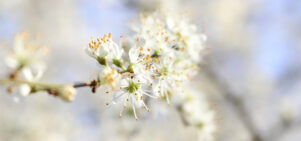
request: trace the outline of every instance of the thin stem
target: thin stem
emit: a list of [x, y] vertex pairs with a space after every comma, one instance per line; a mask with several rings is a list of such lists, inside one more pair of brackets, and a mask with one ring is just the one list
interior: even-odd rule
[[89, 87], [93, 85], [91, 85], [92, 83], [90, 82], [86, 83], [88, 82], [77, 82], [79, 83], [74, 83], [73, 87], [76, 88], [85, 87], [89, 86]]
[[4, 85], [6, 84], [11, 85], [26, 84], [34, 86], [50, 87], [57, 87], [62, 85], [58, 84], [52, 84], [44, 83], [36, 82], [32, 82], [24, 80], [10, 79], [6, 79], [4, 80], [0, 80], [0, 86], [1, 84]]
[[[53, 90], [58, 89], [58, 88], [69, 84], [50, 84], [48, 83], [32, 82], [24, 80], [10, 79], [1, 80], [0, 78], [0, 85], [14, 85], [23, 84], [27, 84], [31, 86], [36, 88], [37, 91], [43, 91], [41, 90], [48, 91], [48, 93], [53, 93], [52, 89]], [[92, 92], [95, 93], [97, 88], [100, 86], [100, 82], [95, 80], [94, 80], [90, 82], [86, 82], [70, 83], [72, 84], [74, 88], [89, 87], [93, 88], [92, 89]]]

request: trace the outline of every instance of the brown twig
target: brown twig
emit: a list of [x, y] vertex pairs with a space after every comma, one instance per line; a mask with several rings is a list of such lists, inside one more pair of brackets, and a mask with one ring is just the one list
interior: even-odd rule
[[100, 81], [94, 80], [90, 81], [92, 82], [84, 82], [74, 83], [73, 87], [76, 88], [87, 87], [91, 87], [92, 91], [91, 89], [92, 93], [96, 93], [97, 88], [101, 85]]

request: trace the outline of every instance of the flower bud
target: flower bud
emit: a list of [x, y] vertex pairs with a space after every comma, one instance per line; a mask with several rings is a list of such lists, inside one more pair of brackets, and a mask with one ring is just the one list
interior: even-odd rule
[[31, 87], [29, 85], [25, 84], [21, 84], [19, 88], [19, 91], [22, 96], [24, 96], [24, 97], [29, 95], [31, 91]]
[[59, 90], [58, 96], [63, 100], [69, 102], [74, 100], [76, 95], [76, 89], [71, 85], [66, 85], [64, 86], [60, 89]]

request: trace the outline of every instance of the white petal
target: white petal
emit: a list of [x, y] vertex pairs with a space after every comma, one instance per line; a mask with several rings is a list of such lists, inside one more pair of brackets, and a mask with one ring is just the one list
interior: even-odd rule
[[25, 84], [21, 84], [19, 87], [20, 94], [25, 97], [26, 95], [27, 97], [30, 93], [31, 89], [29, 85]]
[[139, 54], [139, 50], [136, 48], [131, 48], [129, 51], [129, 56], [131, 63], [136, 63], [138, 59]]
[[8, 66], [13, 69], [15, 69], [19, 66], [19, 62], [13, 57], [11, 56], [7, 56], [9, 57], [6, 57], [5, 61], [7, 65]]
[[26, 80], [31, 81], [33, 80], [33, 76], [32, 72], [29, 68], [25, 67], [27, 68], [23, 68], [22, 71], [23, 74]]

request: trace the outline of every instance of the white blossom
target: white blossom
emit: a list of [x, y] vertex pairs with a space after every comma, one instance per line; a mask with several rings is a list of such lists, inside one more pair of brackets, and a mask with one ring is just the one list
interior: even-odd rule
[[[105, 34], [103, 38], [92, 41], [86, 49], [87, 53], [94, 58], [103, 66], [100, 74], [99, 80], [108, 95], [112, 97], [114, 104], [126, 106], [131, 105], [135, 116], [137, 118], [136, 108], [143, 107], [147, 108], [143, 97], [146, 96], [154, 98], [160, 97], [166, 99], [167, 103], [170, 104], [170, 100], [174, 95], [174, 93], [179, 93], [179, 89], [193, 77], [196, 73], [197, 67], [201, 57], [200, 53], [204, 49], [203, 44], [205, 40], [205, 35], [197, 32], [195, 25], [189, 23], [187, 19], [165, 11], [159, 11], [146, 15], [141, 15], [140, 22], [132, 26], [133, 28], [134, 34], [127, 39], [127, 45], [118, 45], [113, 41], [111, 32], [109, 35]], [[110, 83], [108, 83], [108, 76], [110, 76]], [[115, 90], [117, 85], [120, 90]]]
[[185, 86], [183, 90], [184, 92], [183, 94], [178, 96], [176, 101], [181, 105], [181, 108], [182, 114], [187, 122], [191, 125], [196, 127], [198, 131], [199, 135], [198, 135], [200, 140], [211, 141], [214, 139], [214, 136], [216, 132], [216, 123], [215, 114], [214, 110], [209, 107], [208, 101], [204, 95], [204, 94], [199, 91], [196, 91], [195, 88]]
[[43, 60], [42, 62], [41, 59], [45, 54], [47, 52], [46, 48], [42, 46], [36, 42], [32, 40], [30, 40], [27, 34], [28, 33], [23, 32], [19, 34], [15, 36], [13, 49], [11, 53], [9, 53], [5, 60], [6, 60], [7, 67], [8, 66], [13, 69], [16, 69], [21, 68], [26, 66], [29, 67], [44, 66]]
[[[13, 72], [13, 75], [15, 75], [13, 79], [16, 79], [25, 80], [29, 82], [36, 82], [40, 80], [43, 75], [46, 68], [46, 66], [42, 60], [42, 56], [43, 58], [47, 52], [46, 48], [42, 46], [36, 41], [29, 38], [27, 33], [23, 32], [15, 36], [14, 45], [12, 51], [7, 55], [6, 60], [7, 66], [11, 68]], [[26, 96], [30, 94], [32, 89], [30, 85], [28, 84], [20, 84], [18, 87], [19, 92], [22, 96]]]
[[[130, 106], [132, 107], [135, 118], [138, 120], [138, 118], [136, 112], [136, 107], [141, 108], [139, 107], [144, 107], [148, 112], [149, 110], [149, 109], [146, 105], [143, 99], [145, 95], [150, 96], [143, 88], [143, 84], [146, 82], [144, 80], [138, 77], [136, 77], [132, 79], [128, 78], [126, 78], [121, 81], [120, 90], [116, 92], [116, 93], [114, 96], [113, 102], [116, 103], [119, 101], [123, 101], [123, 106], [125, 107]], [[120, 116], [122, 116], [122, 110], [120, 113]]]

